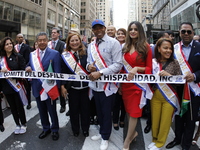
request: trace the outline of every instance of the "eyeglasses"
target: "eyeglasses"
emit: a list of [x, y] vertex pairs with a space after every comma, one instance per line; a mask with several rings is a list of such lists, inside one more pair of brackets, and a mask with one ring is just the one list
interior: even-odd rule
[[191, 30], [181, 30], [181, 34], [185, 34], [187, 32], [189, 35], [193, 33], [192, 32]]

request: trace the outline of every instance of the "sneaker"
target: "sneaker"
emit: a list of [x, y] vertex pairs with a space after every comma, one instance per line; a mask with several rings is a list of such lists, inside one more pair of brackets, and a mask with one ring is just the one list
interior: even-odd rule
[[22, 134], [26, 133], [26, 128], [28, 127], [24, 126], [21, 126], [20, 132], [18, 133]]
[[161, 150], [161, 148], [159, 148], [155, 145], [153, 146], [148, 150]]
[[104, 140], [102, 139], [100, 147], [100, 150], [107, 150], [108, 146], [108, 140]]
[[102, 135], [98, 134], [91, 137], [91, 139], [95, 141], [96, 140], [98, 140], [102, 137], [100, 136]]
[[148, 149], [152, 148], [155, 144], [153, 141], [152, 144], [151, 142], [148, 146]]
[[16, 126], [15, 131], [14, 129], [14, 134], [20, 134], [20, 131], [21, 127], [20, 126]]

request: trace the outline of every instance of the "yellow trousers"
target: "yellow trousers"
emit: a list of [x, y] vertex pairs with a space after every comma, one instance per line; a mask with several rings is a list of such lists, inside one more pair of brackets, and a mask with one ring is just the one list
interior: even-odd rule
[[169, 103], [167, 101], [163, 96], [159, 90], [158, 88], [154, 93], [152, 100], [150, 101], [151, 107], [152, 125], [152, 133], [153, 141], [157, 147], [161, 147], [164, 146], [168, 135], [172, 120], [172, 116], [174, 111], [174, 107]]

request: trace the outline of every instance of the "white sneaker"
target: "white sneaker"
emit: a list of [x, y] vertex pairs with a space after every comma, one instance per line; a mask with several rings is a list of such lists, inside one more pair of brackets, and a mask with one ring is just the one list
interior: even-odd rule
[[154, 146], [149, 149], [150, 150], [161, 150], [161, 148], [158, 148], [158, 147], [154, 145]]
[[14, 134], [20, 134], [20, 131], [21, 127], [20, 126], [16, 126], [15, 131], [14, 129]]
[[102, 139], [100, 147], [100, 150], [107, 150], [108, 146], [108, 140], [104, 140]]
[[155, 144], [153, 141], [152, 144], [151, 142], [148, 146], [148, 149], [152, 148]]
[[21, 126], [20, 132], [18, 133], [22, 134], [26, 133], [26, 128], [28, 127], [24, 126]]
[[100, 136], [102, 135], [98, 134], [91, 137], [91, 139], [95, 141], [100, 139], [102, 137]]

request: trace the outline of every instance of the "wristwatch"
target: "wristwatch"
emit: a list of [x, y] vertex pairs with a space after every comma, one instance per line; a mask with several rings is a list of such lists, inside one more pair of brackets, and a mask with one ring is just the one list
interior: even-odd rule
[[102, 70], [99, 71], [102, 77], [103, 73]]

